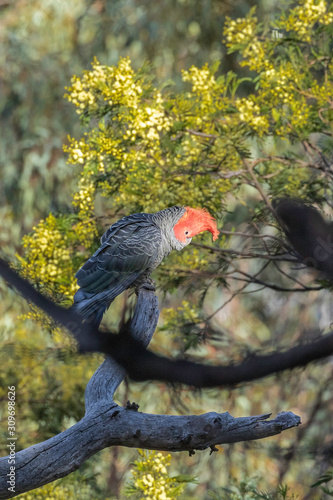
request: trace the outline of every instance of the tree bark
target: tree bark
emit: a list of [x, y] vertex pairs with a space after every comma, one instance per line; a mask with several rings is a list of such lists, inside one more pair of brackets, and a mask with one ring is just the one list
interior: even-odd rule
[[[91, 456], [106, 447], [118, 445], [129, 447], [169, 451], [187, 451], [202, 450], [221, 444], [259, 439], [278, 434], [282, 431], [300, 424], [300, 418], [291, 412], [280, 412], [275, 419], [267, 420], [271, 414], [247, 417], [234, 418], [228, 412], [219, 414], [212, 412], [201, 415], [178, 416], [147, 414], [136, 411], [136, 406], [120, 407], [113, 400], [114, 393], [126, 374], [125, 370], [117, 363], [109, 356], [97, 370], [87, 385], [85, 396], [86, 412], [84, 418], [70, 428], [48, 440], [16, 453], [15, 458], [15, 492], [8, 490], [9, 471], [8, 456], [0, 459], [0, 499], [10, 498], [65, 476], [74, 471]], [[131, 333], [145, 347], [149, 344], [157, 324], [159, 313], [157, 299], [154, 293], [141, 287], [134, 316], [131, 325]]]

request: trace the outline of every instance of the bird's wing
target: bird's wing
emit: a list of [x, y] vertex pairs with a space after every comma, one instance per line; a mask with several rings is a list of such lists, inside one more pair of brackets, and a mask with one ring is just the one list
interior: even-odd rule
[[158, 251], [161, 240], [161, 230], [150, 222], [135, 219], [132, 221], [124, 221], [121, 225], [120, 221], [113, 225], [102, 237], [102, 245], [95, 253], [76, 274], [77, 282], [83, 291], [94, 294], [109, 290], [108, 298], [112, 299], [124, 291], [142, 275], [145, 271], [154, 266], [158, 258]]
[[128, 231], [128, 237], [139, 225], [142, 227], [147, 227], [152, 225], [151, 214], [143, 213], [136, 213], [125, 217], [112, 224], [109, 229], [105, 232], [101, 238], [101, 246], [97, 253], [101, 249], [104, 243], [108, 244], [108, 242], [112, 237], [118, 233], [118, 236], [121, 235], [123, 230]]

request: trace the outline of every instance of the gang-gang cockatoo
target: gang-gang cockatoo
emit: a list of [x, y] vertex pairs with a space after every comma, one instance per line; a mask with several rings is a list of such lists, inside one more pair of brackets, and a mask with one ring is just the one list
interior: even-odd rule
[[97, 327], [100, 323], [104, 313], [114, 299], [126, 289], [137, 286], [141, 283], [150, 282], [150, 274], [173, 249], [180, 251], [191, 242], [192, 237], [204, 231], [210, 231], [213, 236], [213, 241], [217, 239], [219, 233], [214, 218], [204, 209], [196, 209], [189, 207], [173, 206], [153, 214], [149, 213], [139, 213], [127, 216], [114, 223], [104, 234], [101, 239], [101, 246], [89, 259], [76, 274], [77, 282], [80, 287], [74, 297], [73, 310], [80, 314], [86, 321], [93, 322]]

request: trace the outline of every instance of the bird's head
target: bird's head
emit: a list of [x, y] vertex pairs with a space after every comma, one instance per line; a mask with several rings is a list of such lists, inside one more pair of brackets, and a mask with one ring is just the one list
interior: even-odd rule
[[189, 207], [185, 207], [185, 212], [179, 220], [174, 227], [174, 232], [176, 239], [184, 245], [190, 243], [192, 237], [202, 232], [206, 231], [210, 231], [213, 236], [213, 241], [215, 241], [219, 234], [215, 220], [209, 213], [206, 209], [196, 209]]

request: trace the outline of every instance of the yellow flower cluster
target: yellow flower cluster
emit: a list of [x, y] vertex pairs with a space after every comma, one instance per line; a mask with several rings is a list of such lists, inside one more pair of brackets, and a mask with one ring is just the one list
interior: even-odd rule
[[[182, 71], [182, 79], [184, 82], [188, 82], [192, 84], [191, 92], [187, 93], [187, 99], [183, 104], [185, 109], [192, 102], [193, 110], [192, 108], [193, 118], [189, 124], [206, 132], [208, 132], [213, 128], [206, 122], [209, 122], [209, 115], [214, 108], [217, 111], [223, 109], [225, 105], [224, 101], [221, 97], [225, 88], [225, 80], [222, 78], [217, 81], [214, 74], [217, 70], [217, 66], [210, 68], [206, 63], [201, 69], [193, 66], [187, 71]], [[182, 109], [182, 104], [177, 102], [177, 112]]]
[[86, 176], [82, 176], [79, 182], [79, 189], [74, 195], [73, 200], [73, 204], [79, 208], [79, 212], [80, 216], [86, 216], [92, 213], [94, 208], [95, 188], [93, 182], [86, 178]]
[[96, 101], [95, 97], [91, 91], [87, 91], [86, 87], [82, 81], [78, 77], [73, 77], [72, 82], [72, 87], [70, 88], [71, 94], [69, 100], [78, 107], [77, 113], [79, 114], [87, 107], [93, 108], [94, 103], [96, 106]]
[[185, 299], [177, 309], [173, 308], [163, 310], [163, 317], [164, 323], [163, 330], [168, 329], [171, 331], [175, 331], [174, 328], [179, 329], [179, 326], [185, 323], [196, 323], [200, 317], [198, 309], [192, 304]]
[[324, 0], [301, 0], [299, 5], [294, 9], [292, 9], [285, 23], [285, 29], [288, 31], [295, 31], [300, 38], [305, 41], [310, 42], [313, 34], [312, 31], [314, 24], [318, 22], [320, 24], [327, 25], [333, 22], [333, 12], [327, 12], [327, 2]]
[[98, 232], [96, 224], [95, 219], [84, 217], [83, 214], [79, 214], [83, 217], [78, 223], [73, 226], [73, 230], [75, 231], [75, 237], [77, 242], [84, 246], [88, 250], [83, 254], [82, 249], [81, 252], [82, 256], [88, 258], [92, 248], [96, 239], [98, 235]]
[[[275, 67], [269, 59], [269, 53], [274, 45], [274, 35], [271, 40], [267, 37], [257, 37], [259, 29], [257, 18], [253, 16], [254, 10], [253, 8], [246, 17], [233, 20], [227, 17], [224, 30], [225, 42], [230, 51], [240, 51], [244, 59], [240, 65], [247, 65], [252, 70], [259, 72], [263, 72], [267, 71], [267, 76], [273, 71]], [[290, 11], [288, 15], [283, 14], [272, 26], [273, 32], [277, 33], [280, 28], [282, 34], [275, 41], [276, 44], [283, 36], [283, 31], [294, 31], [299, 39], [310, 43], [313, 35], [313, 28], [316, 22], [322, 25], [327, 25], [333, 22], [333, 12], [329, 12], [328, 8], [328, 4], [326, 0], [300, 0], [298, 5]]]
[[170, 464], [171, 458], [170, 454], [166, 456], [159, 452], [147, 452], [140, 450], [138, 450], [141, 456], [141, 459], [135, 462], [135, 468], [132, 472], [134, 478], [133, 485], [136, 490], [142, 492], [144, 500], [166, 500], [169, 498], [177, 498], [178, 496], [175, 489], [176, 486], [175, 479], [169, 477], [168, 474], [167, 468]]
[[247, 44], [251, 41], [256, 34], [257, 28], [257, 24], [258, 20], [250, 14], [245, 18], [240, 18], [233, 20], [227, 16], [226, 19], [226, 23], [224, 31], [224, 35], [227, 42], [227, 46], [232, 46], [230, 45], [237, 44], [242, 45]]
[[[259, 94], [261, 102], [265, 105], [266, 102], [272, 108], [271, 119], [273, 118], [273, 122], [277, 134], [282, 135], [290, 133], [297, 124], [297, 128], [305, 126], [306, 129], [309, 112], [309, 107], [305, 98], [299, 90], [302, 85], [302, 80], [303, 76], [296, 70], [290, 62], [283, 61], [274, 68], [267, 69], [261, 73]], [[281, 126], [276, 126], [277, 121]]]
[[[271, 29], [279, 30], [280, 36], [268, 36], [261, 33], [252, 9], [246, 18], [233, 21], [228, 19], [224, 31], [227, 45], [231, 51], [239, 50], [244, 58], [241, 64], [246, 65], [259, 74], [257, 95], [250, 95], [247, 99], [235, 99], [235, 107], [239, 110], [238, 118], [249, 125], [260, 137], [272, 131], [285, 138], [298, 135], [302, 136], [308, 134], [311, 112], [314, 117], [314, 108], [318, 108], [316, 112], [323, 122], [328, 122], [329, 112], [329, 106], [328, 102], [332, 85], [329, 79], [325, 85], [325, 92], [317, 84], [315, 74], [311, 75], [311, 68], [307, 74], [296, 62], [302, 55], [283, 57], [283, 51], [279, 50], [280, 57], [277, 59], [271, 58], [277, 46], [281, 47], [284, 43], [284, 31], [293, 31], [297, 33], [298, 39], [309, 42], [313, 36], [315, 23], [327, 24], [333, 21], [333, 13], [328, 11], [328, 3], [324, 0], [300, 0], [298, 5], [287, 14], [283, 14], [280, 19], [274, 22]], [[230, 126], [235, 125], [237, 116], [230, 115], [225, 116], [225, 123]], [[285, 40], [285, 47], [286, 52], [295, 50]], [[302, 50], [312, 50], [311, 46], [307, 49], [303, 46]], [[313, 80], [313, 90], [311, 86], [311, 76]], [[310, 97], [314, 97], [313, 102], [309, 102]], [[304, 55], [304, 65], [307, 60]]]
[[72, 261], [71, 262], [70, 248], [67, 235], [60, 232], [56, 218], [51, 213], [45, 220], [41, 220], [37, 226], [33, 228], [33, 232], [23, 237], [23, 246], [25, 250], [25, 258], [18, 256], [23, 271], [25, 275], [30, 277], [34, 280], [47, 285], [51, 285], [54, 291], [70, 297], [76, 290]]
[[[294, 132], [296, 131], [302, 134], [302, 130], [307, 128], [309, 122], [310, 116], [310, 109], [307, 105], [305, 97], [301, 98], [290, 103], [289, 111], [290, 117], [290, 121], [286, 123], [285, 128], [287, 132]], [[283, 130], [281, 128], [276, 131], [280, 134], [283, 134]]]
[[239, 112], [239, 119], [244, 122], [248, 123], [261, 137], [266, 131], [267, 132], [269, 127], [269, 123], [267, 117], [262, 114], [259, 105], [250, 98], [243, 98], [235, 100], [235, 105]]
[[[132, 80], [139, 88], [138, 96], [145, 87], [145, 99], [137, 102], [141, 105], [129, 107], [128, 102], [123, 101], [122, 106], [108, 105], [109, 119], [100, 118], [99, 127], [92, 128], [81, 140], [70, 139], [70, 145], [66, 148], [71, 163], [83, 165], [82, 180], [74, 197], [74, 203], [79, 209], [82, 217], [93, 209], [93, 198], [98, 190], [102, 195], [112, 199], [115, 208], [121, 208], [125, 206], [127, 211], [155, 211], [169, 205], [183, 203], [202, 204], [209, 209], [216, 210], [211, 205], [212, 194], [216, 189], [221, 193], [227, 192], [231, 184], [227, 181], [216, 178], [212, 184], [210, 174], [204, 175], [204, 168], [200, 168], [200, 176], [192, 175], [193, 167], [204, 152], [211, 158], [207, 163], [216, 161], [216, 152], [207, 150], [205, 137], [195, 136], [188, 132], [183, 133], [180, 141], [175, 143], [177, 151], [172, 151], [170, 138], [175, 136], [174, 127], [185, 118], [182, 113], [186, 113], [189, 128], [198, 128], [205, 133], [214, 132], [214, 124], [209, 118], [211, 113], [222, 109], [225, 105], [221, 95], [224, 89], [223, 79], [216, 82], [213, 70], [206, 65], [201, 69], [193, 67], [187, 72], [183, 72], [183, 80], [192, 82], [192, 92], [184, 94], [181, 99], [166, 101], [161, 92], [151, 86], [145, 75], [139, 77], [134, 72], [130, 72]], [[89, 73], [91, 88], [97, 89], [104, 85], [112, 85], [102, 76], [102, 82], [97, 82], [102, 70], [98, 67], [98, 71]], [[129, 61], [125, 60], [125, 66], [120, 62], [117, 68], [103, 69], [103, 76], [108, 72], [118, 76], [120, 81], [120, 70], [129, 73]], [[192, 184], [190, 189], [184, 185], [184, 179]], [[184, 176], [179, 176], [178, 172], [183, 170], [188, 173]], [[104, 96], [109, 91], [103, 88]], [[120, 95], [122, 89], [117, 87]], [[170, 191], [170, 183], [174, 187]]]
[[216, 86], [216, 81], [214, 76], [209, 69], [207, 64], [202, 67], [203, 68], [199, 68], [192, 66], [188, 71], [182, 70], [182, 78], [184, 82], [190, 82], [192, 85], [192, 92], [199, 94], [207, 95], [208, 91], [214, 90]]
[[[329, 107], [331, 110], [333, 106], [333, 83], [332, 79], [320, 85], [316, 84], [312, 86], [310, 96], [313, 97], [318, 100], [319, 105], [323, 107]], [[333, 70], [333, 69], [333, 65], [332, 64], [332, 69]]]
[[69, 92], [64, 96], [77, 107], [77, 113], [81, 114], [85, 111], [93, 112], [97, 110], [99, 106], [108, 105], [109, 107], [122, 105], [134, 108], [138, 108], [140, 99], [143, 91], [134, 79], [135, 75], [128, 58], [124, 58], [119, 61], [118, 67], [101, 65], [96, 58], [92, 64], [92, 70], [84, 72], [82, 78], [75, 76], [72, 79], [72, 86], [65, 89]]
[[246, 18], [240, 18], [233, 20], [227, 16], [223, 34], [224, 34], [227, 47], [232, 51], [240, 48], [242, 54], [245, 60], [240, 64], [249, 66], [251, 70], [256, 71], [260, 70], [264, 67], [269, 67], [270, 65], [267, 57], [266, 44], [258, 38], [257, 34], [258, 28], [258, 22], [257, 18], [253, 16], [254, 10], [252, 8]]
[[266, 56], [267, 56], [267, 50], [265, 42], [260, 41], [256, 36], [251, 41], [245, 48], [242, 53], [245, 60], [240, 64], [244, 66], [246, 65], [249, 66], [250, 70], [255, 71], [261, 71], [262, 69], [271, 68], [269, 61]]
[[149, 104], [148, 106], [143, 103], [136, 111], [132, 121], [129, 122], [127, 129], [122, 138], [126, 141], [136, 141], [138, 138], [142, 140], [143, 144], [148, 145], [154, 149], [157, 149], [161, 133], [170, 131], [172, 123], [171, 119], [167, 115], [164, 106], [164, 102], [160, 92], [156, 91], [154, 96], [153, 94], [153, 101], [154, 105]]
[[90, 151], [89, 147], [86, 142], [82, 139], [78, 141], [68, 135], [69, 146], [65, 145], [63, 147], [64, 151], [69, 153], [68, 161], [74, 165], [79, 164], [84, 164], [86, 160], [92, 160], [93, 156]]
[[261, 76], [261, 85], [263, 89], [268, 89], [270, 93], [271, 97], [276, 97], [278, 101], [286, 104], [294, 100], [294, 91], [299, 79], [299, 76], [290, 63], [286, 63], [278, 68], [270, 68], [263, 72]]
[[43, 486], [32, 491], [18, 496], [17, 499], [20, 500], [45, 500], [46, 498], [50, 500], [64, 500], [68, 498], [75, 498], [70, 493], [69, 488], [65, 487], [55, 487], [55, 485], [51, 483]]
[[[75, 165], [80, 164], [84, 166], [85, 171], [83, 175], [85, 177], [98, 173], [102, 174], [106, 172], [107, 168], [106, 168], [108, 156], [122, 160], [124, 155], [122, 148], [118, 147], [121, 142], [121, 139], [113, 137], [108, 137], [104, 130], [94, 130], [89, 134], [86, 133], [84, 138], [79, 141], [75, 140], [74, 138], [68, 137], [69, 145], [64, 145], [63, 150], [68, 153], [68, 162]], [[79, 202], [75, 204], [80, 207], [80, 195], [79, 192], [75, 199]], [[87, 207], [82, 209], [87, 211]]]

